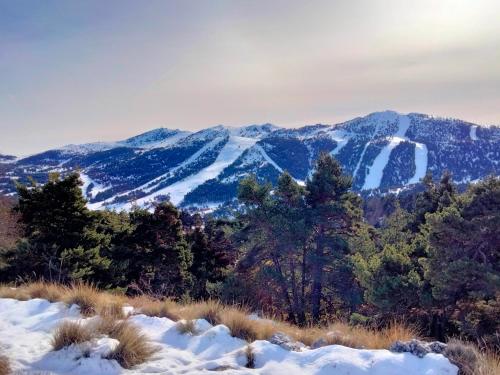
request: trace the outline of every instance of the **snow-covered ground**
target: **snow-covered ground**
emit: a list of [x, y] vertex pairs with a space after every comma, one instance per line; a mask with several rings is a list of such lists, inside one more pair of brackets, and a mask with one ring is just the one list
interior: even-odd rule
[[177, 331], [176, 323], [168, 319], [134, 315], [128, 319], [140, 328], [159, 349], [149, 361], [130, 370], [124, 370], [114, 361], [101, 358], [117, 345], [117, 341], [106, 337], [54, 352], [50, 342], [54, 328], [64, 320], [80, 321], [85, 325], [97, 318], [82, 319], [76, 306], [68, 307], [61, 303], [53, 303], [40, 299], [21, 301], [10, 299], [0, 299], [0, 352], [8, 357], [14, 370], [29, 374], [33, 372], [48, 374], [103, 375], [126, 374], [207, 374], [217, 370], [227, 374], [345, 375], [363, 375], [367, 374], [382, 375], [452, 375], [457, 373], [457, 368], [441, 355], [429, 354], [422, 359], [408, 353], [395, 353], [385, 350], [358, 350], [336, 345], [328, 346], [312, 350], [306, 348], [299, 352], [288, 351], [267, 341], [255, 341], [250, 345], [255, 355], [255, 369], [244, 368], [247, 361], [245, 352], [247, 342], [230, 336], [228, 328], [222, 325], [213, 326], [204, 320], [196, 320], [197, 334], [181, 334]]

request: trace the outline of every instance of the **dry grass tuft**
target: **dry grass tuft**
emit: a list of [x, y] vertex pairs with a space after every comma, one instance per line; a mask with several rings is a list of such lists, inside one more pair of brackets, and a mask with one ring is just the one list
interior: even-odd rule
[[145, 335], [141, 333], [137, 327], [125, 321], [116, 324], [110, 333], [110, 337], [117, 339], [120, 343], [107, 358], [116, 360], [123, 368], [129, 369], [148, 360], [156, 350], [150, 343]]
[[102, 300], [105, 295], [104, 293], [100, 293], [96, 288], [91, 285], [80, 283], [76, 283], [78, 284], [73, 284], [64, 297], [64, 301], [69, 305], [76, 304], [80, 307], [80, 313], [84, 316], [92, 316], [96, 314], [98, 310], [98, 306], [105, 302]]
[[221, 323], [221, 313], [224, 308], [220, 302], [212, 300], [198, 302], [183, 306], [182, 306], [179, 312], [183, 318], [188, 319], [204, 319], [208, 321], [211, 325], [217, 325]]
[[159, 301], [143, 295], [143, 296], [136, 297], [129, 300], [130, 305], [137, 309], [141, 313], [148, 316], [160, 317], [164, 317], [169, 319], [175, 321], [179, 320], [180, 318], [176, 311], [178, 308], [174, 301], [169, 300]]
[[480, 360], [480, 353], [476, 348], [469, 344], [462, 342], [458, 340], [450, 340], [445, 350], [444, 355], [454, 364], [459, 368], [459, 373], [463, 375], [475, 375], [477, 365]]
[[493, 351], [486, 351], [488, 352], [481, 353], [479, 362], [476, 368], [476, 375], [496, 375], [500, 374], [500, 354]]
[[472, 344], [458, 340], [452, 339], [447, 344], [444, 354], [449, 360], [459, 368], [459, 375], [496, 375], [500, 374], [500, 355], [496, 352], [487, 350], [481, 351], [475, 346]]
[[27, 285], [22, 288], [29, 294], [31, 298], [39, 298], [47, 300], [51, 302], [55, 302], [63, 300], [65, 295], [68, 293], [68, 289], [64, 286], [46, 282], [42, 281], [38, 281]]
[[97, 307], [97, 313], [102, 317], [108, 319], [123, 319], [126, 317], [123, 309], [124, 303], [122, 299], [116, 297], [111, 295], [106, 295], [108, 296], [101, 297], [99, 303]]
[[21, 301], [25, 301], [31, 299], [31, 297], [24, 288], [15, 288], [7, 285], [3, 285], [1, 286], [0, 287], [0, 298], [8, 298], [15, 299]]
[[262, 340], [269, 339], [277, 330], [275, 325], [265, 321], [253, 320], [248, 317], [248, 312], [234, 308], [225, 308], [221, 315], [221, 323], [228, 327], [232, 336], [240, 338], [250, 342], [257, 340]]
[[0, 375], [7, 375], [11, 374], [11, 370], [8, 358], [4, 356], [0, 356]]
[[177, 331], [181, 334], [188, 334], [196, 335], [197, 333], [195, 322], [194, 320], [182, 320], [177, 322], [176, 327]]
[[245, 353], [247, 361], [245, 367], [251, 369], [255, 368], [255, 354], [251, 346], [249, 345], [248, 344], [245, 350]]
[[73, 344], [77, 344], [88, 341], [92, 340], [94, 337], [94, 331], [88, 327], [83, 326], [79, 323], [73, 322], [62, 322], [56, 329], [53, 336], [52, 341], [52, 345], [54, 350], [60, 350]]

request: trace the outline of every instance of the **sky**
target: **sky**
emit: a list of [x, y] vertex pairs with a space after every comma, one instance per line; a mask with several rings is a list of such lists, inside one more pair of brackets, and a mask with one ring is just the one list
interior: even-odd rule
[[318, 123], [332, 124], [377, 111], [390, 109], [405, 113], [416, 112], [463, 119], [481, 124], [500, 124], [500, 0], [302, 0], [157, 0], [43, 0], [0, 0], [0, 153], [24, 155], [72, 143], [118, 140], [158, 127], [195, 130], [219, 124], [234, 126], [265, 123], [294, 127]]

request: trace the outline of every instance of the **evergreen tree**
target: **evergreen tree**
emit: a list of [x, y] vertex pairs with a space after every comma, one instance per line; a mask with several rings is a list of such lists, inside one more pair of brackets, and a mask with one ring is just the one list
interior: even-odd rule
[[178, 210], [169, 202], [158, 204], [152, 214], [142, 209], [137, 209], [131, 213], [131, 224], [133, 228], [132, 232], [125, 238], [120, 250], [128, 263], [128, 280], [130, 284], [130, 293], [134, 289], [140, 292], [147, 292], [152, 294], [182, 297], [188, 295], [192, 280], [188, 270], [192, 262], [192, 255], [184, 236]]
[[500, 285], [500, 179], [492, 177], [481, 183], [472, 186], [451, 205], [426, 217], [427, 221], [426, 230], [428, 242], [428, 258], [421, 260], [425, 267], [425, 276], [432, 286], [432, 294], [445, 317], [454, 319], [462, 333], [474, 337], [478, 337], [491, 332], [492, 327], [498, 330], [498, 318], [494, 324], [491, 320], [478, 320], [471, 311], [490, 305], [490, 309], [496, 308], [499, 314], [498, 304]]
[[224, 281], [228, 274], [230, 264], [234, 263], [235, 255], [235, 251], [224, 229], [225, 221], [208, 220], [206, 225], [199, 219], [194, 221], [196, 225], [194, 229], [188, 236], [191, 251], [193, 255], [193, 262], [190, 268], [193, 279], [192, 297], [198, 299], [205, 299], [211, 297], [215, 297], [220, 293], [221, 283]]
[[311, 178], [306, 182], [307, 202], [309, 206], [309, 215], [314, 234], [314, 251], [312, 255], [312, 288], [311, 295], [312, 317], [315, 322], [319, 320], [321, 313], [321, 302], [323, 295], [325, 266], [330, 262], [348, 258], [345, 255], [348, 248], [346, 240], [349, 235], [353, 233], [353, 228], [361, 219], [361, 199], [350, 192], [353, 180], [348, 176], [343, 174], [340, 164], [327, 153], [322, 153], [316, 163], [315, 170]]
[[34, 184], [30, 187], [18, 185], [19, 201], [17, 207], [23, 227], [23, 239], [16, 250], [9, 255], [14, 268], [10, 272], [23, 277], [38, 278], [66, 282], [77, 280], [91, 280], [96, 275], [100, 274], [109, 267], [110, 261], [101, 254], [100, 242], [95, 240], [92, 235], [93, 225], [92, 215], [86, 207], [86, 203], [80, 188], [81, 184], [78, 173], [73, 173], [62, 179], [56, 174], [51, 174], [47, 183], [41, 187]]

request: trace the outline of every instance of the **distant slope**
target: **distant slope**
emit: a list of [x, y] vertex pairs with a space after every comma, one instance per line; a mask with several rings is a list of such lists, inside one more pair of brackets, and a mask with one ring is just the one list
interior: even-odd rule
[[0, 159], [0, 192], [13, 193], [13, 179], [27, 180], [28, 175], [43, 183], [49, 171], [66, 173], [77, 168], [82, 172], [83, 189], [91, 208], [128, 209], [135, 203], [145, 207], [169, 197], [176, 204], [187, 206], [213, 205], [234, 199], [240, 179], [252, 172], [260, 179], [274, 182], [282, 171], [287, 170], [301, 183], [311, 175], [314, 162], [322, 151], [331, 153], [340, 161], [346, 173], [353, 175], [354, 190], [386, 191], [417, 183], [428, 171], [437, 177], [448, 169], [459, 183], [479, 179], [489, 174], [499, 174], [500, 148], [500, 126], [483, 127], [459, 120], [434, 117], [417, 113], [401, 114], [391, 111], [374, 113], [335, 125], [315, 125], [294, 129], [280, 128], [270, 124], [254, 125], [238, 128], [217, 126], [194, 133], [161, 128], [121, 141], [67, 146], [21, 159]]

